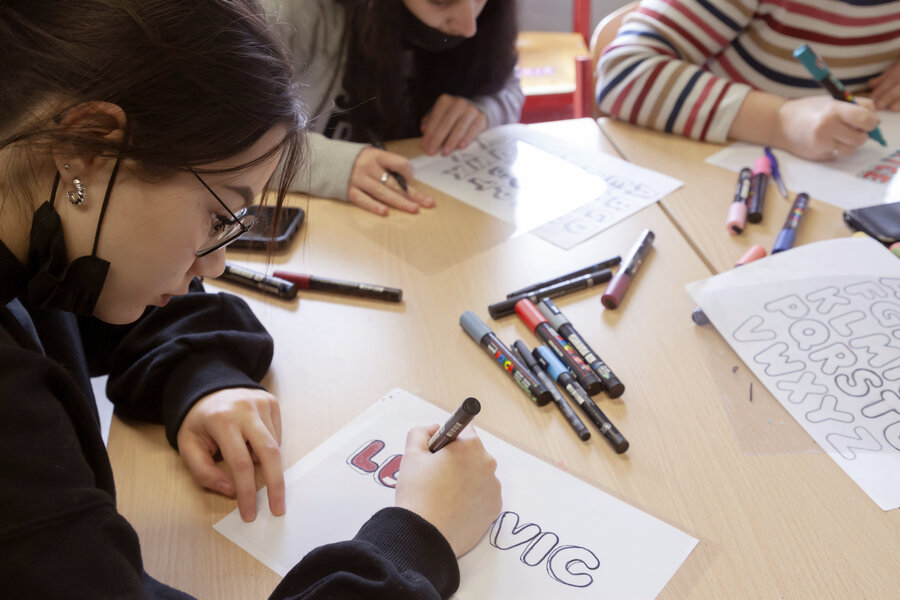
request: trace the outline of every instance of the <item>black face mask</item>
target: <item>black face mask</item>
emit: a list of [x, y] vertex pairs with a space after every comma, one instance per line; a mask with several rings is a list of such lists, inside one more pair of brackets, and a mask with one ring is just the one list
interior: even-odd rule
[[429, 26], [416, 17], [406, 6], [402, 5], [403, 22], [402, 27], [404, 41], [408, 44], [419, 49], [430, 52], [437, 52], [454, 48], [458, 46], [468, 38], [461, 36], [450, 35]]
[[60, 178], [57, 172], [49, 201], [41, 205], [35, 213], [32, 224], [28, 257], [28, 271], [33, 274], [27, 285], [26, 297], [30, 304], [41, 309], [57, 309], [85, 316], [92, 314], [107, 276], [110, 263], [96, 256], [100, 230], [119, 164], [117, 159], [113, 169], [104, 198], [95, 234], [91, 256], [80, 257], [69, 263], [67, 257], [61, 221], [53, 206]]

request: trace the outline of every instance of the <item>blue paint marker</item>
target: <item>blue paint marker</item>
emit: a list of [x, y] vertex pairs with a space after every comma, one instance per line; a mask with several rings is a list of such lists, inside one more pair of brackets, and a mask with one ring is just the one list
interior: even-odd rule
[[588, 417], [617, 453], [621, 454], [627, 451], [629, 443], [604, 414], [556, 356], [547, 346], [541, 345], [534, 349], [533, 354], [538, 363], [551, 377], [557, 381]]
[[800, 223], [809, 203], [809, 196], [805, 193], [799, 193], [795, 199], [790, 212], [781, 231], [779, 233], [772, 250], [772, 254], [778, 253], [791, 248], [795, 242], [796, 230]]

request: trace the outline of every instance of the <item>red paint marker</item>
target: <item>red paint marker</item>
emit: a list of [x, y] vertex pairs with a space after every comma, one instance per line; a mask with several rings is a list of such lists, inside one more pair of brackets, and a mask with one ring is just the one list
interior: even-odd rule
[[630, 285], [633, 278], [637, 271], [641, 266], [655, 239], [655, 235], [651, 230], [647, 229], [642, 232], [640, 237], [631, 250], [625, 262], [625, 267], [619, 270], [608, 285], [601, 299], [602, 304], [609, 309], [615, 309], [621, 302]]

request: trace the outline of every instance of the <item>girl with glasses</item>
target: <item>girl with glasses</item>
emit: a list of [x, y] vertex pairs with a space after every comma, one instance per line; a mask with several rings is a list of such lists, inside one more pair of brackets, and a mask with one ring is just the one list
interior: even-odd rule
[[[121, 416], [164, 424], [167, 438], [199, 485], [235, 498], [244, 520], [256, 515], [255, 458], [268, 489], [268, 510], [277, 515], [285, 512], [278, 401], [259, 384], [273, 356], [273, 341], [242, 300], [229, 294], [205, 294], [198, 278], [219, 276], [224, 268], [224, 247], [256, 224], [243, 210], [271, 186], [279, 208], [304, 148], [305, 118], [290, 68], [256, 0], [3, 0], [0, 4], [0, 306], [0, 593], [7, 598], [187, 598], [144, 573], [140, 544], [133, 529], [117, 511], [111, 466], [101, 436], [89, 377], [108, 373], [108, 395]], [[272, 598], [315, 598], [330, 594], [374, 598], [446, 597], [454, 591], [458, 575], [455, 557], [473, 546], [499, 511], [499, 489], [491, 459], [474, 437], [438, 462], [425, 450], [423, 429], [410, 437], [410, 475], [397, 487], [397, 506], [375, 514], [355, 539], [323, 547], [289, 573]], [[449, 501], [431, 489], [434, 475], [460, 488], [459, 500]], [[400, 553], [387, 541], [400, 534], [406, 552]], [[213, 462], [220, 453], [228, 470]]]

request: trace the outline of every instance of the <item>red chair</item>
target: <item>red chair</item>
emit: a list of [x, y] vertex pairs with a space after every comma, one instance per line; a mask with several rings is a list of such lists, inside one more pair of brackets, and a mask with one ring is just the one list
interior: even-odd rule
[[529, 123], [591, 116], [593, 111], [593, 66], [587, 44], [590, 30], [590, 0], [573, 0], [573, 32], [552, 32], [526, 31], [520, 32], [517, 41], [519, 56], [517, 70], [525, 97], [521, 122]]

